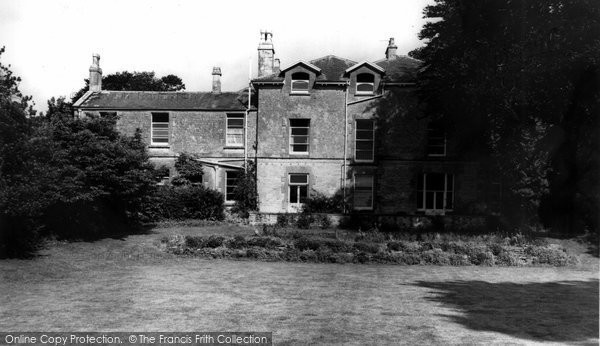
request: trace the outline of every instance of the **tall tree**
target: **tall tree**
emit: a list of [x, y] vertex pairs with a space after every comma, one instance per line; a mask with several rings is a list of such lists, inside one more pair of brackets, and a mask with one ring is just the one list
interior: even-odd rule
[[[160, 78], [156, 77], [154, 72], [132, 72], [124, 71], [102, 77], [102, 88], [105, 90], [128, 91], [176, 91], [185, 90], [185, 85], [180, 77], [171, 74]], [[85, 92], [89, 90], [89, 80], [85, 79], [86, 84], [83, 88], [76, 92], [72, 98], [72, 102], [74, 102], [82, 96]]]
[[[437, 0], [434, 5], [425, 8], [425, 18], [433, 19], [421, 30], [420, 37], [427, 45], [410, 53], [425, 63], [419, 75], [420, 95], [428, 114], [445, 122], [460, 142], [464, 154], [487, 159], [488, 172], [496, 172], [509, 189], [511, 205], [517, 209], [522, 221], [533, 221], [543, 199], [543, 219], [562, 231], [574, 231], [574, 223], [550, 221], [547, 215], [554, 214], [555, 218], [572, 218], [598, 206], [598, 185], [588, 179], [598, 168], [597, 136], [598, 132], [598, 102], [600, 95], [597, 82], [600, 45], [600, 2], [593, 0], [483, 0], [479, 1]], [[597, 224], [587, 222], [587, 227], [597, 229]], [[565, 203], [575, 207], [565, 209]], [[574, 201], [582, 201], [579, 207]]]

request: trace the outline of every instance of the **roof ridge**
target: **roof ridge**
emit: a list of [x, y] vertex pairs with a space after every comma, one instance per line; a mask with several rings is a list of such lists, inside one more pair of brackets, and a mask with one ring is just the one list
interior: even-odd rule
[[[413, 60], [416, 62], [422, 63], [422, 60], [416, 59], [411, 57], [407, 55], [396, 55], [397, 58], [403, 58]], [[378, 63], [386, 61], [392, 61], [396, 59], [392, 59], [390, 60], [386, 58], [381, 58], [383, 59], [380, 59], [372, 62], [374, 63]]]
[[320, 57], [308, 61], [312, 63], [315, 61], [331, 58], [336, 58], [340, 60], [342, 60], [346, 62], [356, 64], [357, 62], [353, 60], [335, 55], [334, 54], [331, 54]]
[[223, 91], [219, 93], [215, 93], [211, 91], [153, 91], [133, 90], [101, 90], [97, 92], [92, 92], [95, 93], [145, 93], [149, 94], [154, 93], [159, 93], [182, 94], [218, 94], [226, 94], [230, 93], [232, 94], [236, 94], [239, 92], [237, 91]]

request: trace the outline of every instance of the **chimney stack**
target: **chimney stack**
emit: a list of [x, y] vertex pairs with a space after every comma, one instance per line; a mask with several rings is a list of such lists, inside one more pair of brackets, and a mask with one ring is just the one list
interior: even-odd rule
[[262, 29], [260, 33], [261, 37], [261, 40], [258, 47], [258, 77], [260, 77], [272, 74], [274, 71], [274, 56], [275, 52], [273, 47], [272, 38], [272, 33], [267, 31], [262, 31]]
[[280, 71], [280, 59], [276, 58], [274, 59], [274, 63], [273, 72], [275, 73], [279, 73]]
[[220, 78], [222, 74], [221, 71], [220, 67], [213, 67], [212, 74], [213, 78], [212, 87], [212, 92], [215, 93], [221, 93], [221, 83]]
[[96, 53], [97, 54], [93, 54], [93, 60], [92, 64], [89, 69], [90, 76], [89, 79], [89, 90], [93, 92], [97, 92], [101, 91], [102, 79], [102, 71], [99, 65], [100, 55]]
[[394, 39], [393, 37], [389, 39], [389, 43], [385, 53], [386, 54], [386, 58], [387, 60], [394, 59], [396, 56], [397, 47], [395, 44]]

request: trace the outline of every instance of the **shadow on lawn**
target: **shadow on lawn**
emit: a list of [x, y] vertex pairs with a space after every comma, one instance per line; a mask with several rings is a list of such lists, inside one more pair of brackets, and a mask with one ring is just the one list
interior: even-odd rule
[[511, 335], [515, 337], [538, 341], [557, 342], [568, 342], [585, 341], [599, 337], [598, 325], [599, 321], [599, 280], [569, 281], [538, 283], [514, 283], [508, 282], [492, 283], [481, 281], [432, 282], [420, 281], [417, 285], [438, 291], [436, 296], [426, 299], [436, 302], [440, 302], [447, 306], [458, 310], [459, 315], [441, 315], [472, 330], [497, 332]]

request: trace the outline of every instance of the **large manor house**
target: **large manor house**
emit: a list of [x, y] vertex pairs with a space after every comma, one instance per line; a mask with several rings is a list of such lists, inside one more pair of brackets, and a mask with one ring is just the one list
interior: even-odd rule
[[382, 50], [381, 59], [374, 61], [357, 61], [332, 55], [285, 64], [276, 59], [271, 33], [262, 31], [258, 49], [258, 76], [251, 80], [251, 95], [248, 88], [233, 92], [221, 90], [221, 69], [214, 67], [212, 91], [202, 92], [102, 91], [102, 72], [99, 65], [99, 56], [95, 56], [90, 71], [90, 90], [75, 103], [77, 115], [117, 113], [119, 131], [130, 135], [140, 128], [152, 161], [157, 165], [171, 167], [171, 175], [176, 174], [173, 167], [176, 157], [183, 152], [195, 154], [204, 167], [203, 185], [223, 192], [226, 204], [233, 204], [233, 192], [246, 160], [255, 162], [260, 213], [292, 213], [300, 210], [305, 200], [313, 194], [343, 194], [351, 211], [381, 215], [432, 215], [469, 213], [479, 198], [480, 190], [477, 163], [458, 160], [451, 136], [420, 112], [415, 91], [415, 79], [421, 62], [410, 57], [398, 55], [393, 37]]

